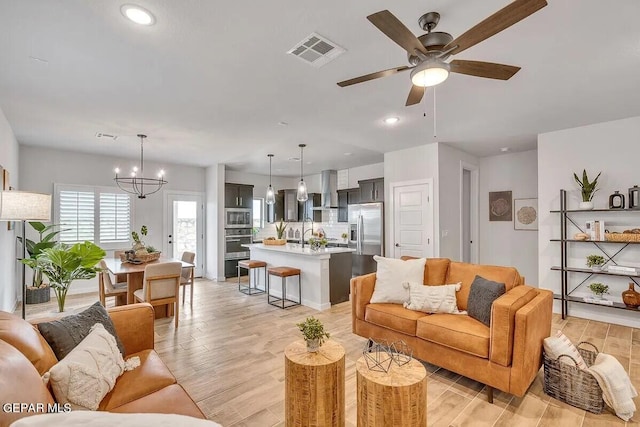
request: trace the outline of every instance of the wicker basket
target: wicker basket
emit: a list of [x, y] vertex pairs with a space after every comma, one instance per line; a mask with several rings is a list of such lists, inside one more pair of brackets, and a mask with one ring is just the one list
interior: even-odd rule
[[[570, 356], [565, 354], [561, 355], [555, 360], [551, 359], [543, 351], [544, 369], [544, 392], [550, 396], [568, 404], [596, 414], [602, 413], [604, 409], [604, 403], [601, 389], [594, 376], [587, 371], [578, 368], [575, 360]], [[587, 366], [592, 366], [598, 353], [597, 347], [588, 342], [580, 342], [577, 347]], [[581, 345], [590, 345], [595, 351], [580, 348]], [[573, 365], [560, 360], [564, 357], [573, 361]]]
[[282, 239], [268, 240], [266, 239], [262, 241], [264, 245], [284, 245], [287, 243], [286, 239]]
[[[155, 252], [144, 255], [136, 256], [134, 261], [138, 263], [145, 263], [155, 261], [159, 259], [161, 255], [161, 252]], [[127, 262], [126, 253], [123, 253], [119, 255], [122, 262]]]
[[640, 242], [640, 234], [632, 233], [605, 233], [605, 241], [628, 242]]

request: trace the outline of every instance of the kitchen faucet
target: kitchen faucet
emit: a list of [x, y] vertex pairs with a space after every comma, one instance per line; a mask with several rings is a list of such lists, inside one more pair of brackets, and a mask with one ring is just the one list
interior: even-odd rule
[[[300, 238], [300, 243], [302, 248], [304, 248], [304, 237], [307, 232], [311, 231], [311, 234], [313, 234], [313, 221], [311, 218], [307, 217], [302, 222], [302, 232]], [[305, 231], [305, 223], [308, 221], [312, 222], [311, 223], [311, 228]]]

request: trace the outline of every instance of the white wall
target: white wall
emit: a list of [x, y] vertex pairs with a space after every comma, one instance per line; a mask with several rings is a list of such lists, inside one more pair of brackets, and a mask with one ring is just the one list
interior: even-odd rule
[[[640, 183], [637, 164], [640, 157], [640, 117], [626, 119], [542, 134], [538, 138], [538, 186], [540, 219], [539, 232], [539, 287], [551, 289], [556, 293], [560, 293], [560, 272], [550, 270], [551, 266], [560, 264], [560, 242], [550, 242], [551, 238], [560, 238], [559, 214], [548, 212], [553, 209], [559, 209], [559, 190], [569, 190], [568, 209], [576, 209], [581, 198], [572, 173], [580, 173], [585, 167], [591, 179], [600, 171], [599, 190], [593, 199], [595, 208], [608, 208], [608, 197], [615, 189], [626, 195], [629, 187]], [[640, 320], [636, 313], [590, 305], [572, 304], [569, 308], [570, 315], [640, 327]], [[640, 219], [637, 212], [619, 213], [585, 212], [574, 214], [575, 219], [581, 224], [588, 220], [604, 219], [608, 229], [640, 227]], [[592, 244], [572, 243], [569, 247], [568, 265], [574, 267], [584, 267], [586, 255], [599, 252]], [[620, 301], [621, 292], [627, 288], [628, 279], [596, 275], [595, 280], [610, 285], [609, 299]], [[616, 260], [622, 265], [640, 266], [640, 247], [629, 245]], [[570, 275], [572, 284], [586, 276], [577, 274]], [[620, 249], [619, 245], [607, 244], [605, 248], [611, 252]], [[568, 233], [571, 237], [577, 230], [570, 228]]]
[[205, 176], [206, 186], [205, 202], [206, 206], [206, 232], [205, 236], [206, 254], [206, 268], [204, 276], [212, 280], [224, 280], [224, 199], [225, 167], [222, 163], [207, 167]]
[[523, 277], [524, 275], [527, 285], [538, 286], [538, 231], [514, 231], [514, 222], [489, 221], [488, 193], [494, 191], [512, 191], [512, 199], [523, 198], [538, 198], [538, 173], [537, 150], [530, 151], [498, 155], [479, 159], [480, 170], [479, 193], [479, 260], [481, 264], [515, 266]]
[[[20, 233], [21, 226], [16, 223], [15, 232], [7, 230], [7, 223], [0, 221], [0, 310], [13, 312], [16, 304], [17, 296], [21, 295], [20, 288], [17, 283], [21, 274], [18, 270], [18, 263], [16, 260], [16, 233]], [[0, 165], [10, 172], [11, 185], [21, 190], [33, 190], [29, 188], [19, 184], [18, 145], [12, 130], [2, 110], [0, 108]]]
[[[81, 153], [24, 145], [20, 145], [19, 155], [20, 181], [23, 188], [35, 191], [53, 194], [53, 183], [66, 184], [103, 186], [118, 188], [113, 181], [113, 170], [117, 166], [125, 170], [129, 168], [123, 165], [135, 164], [135, 160]], [[163, 204], [165, 190], [200, 192], [205, 193], [205, 172], [204, 168], [166, 163], [161, 164], [145, 161], [145, 167], [147, 171], [165, 170], [168, 183], [161, 191], [142, 200], [135, 198], [134, 207], [133, 229], [138, 229], [143, 225], [147, 225], [150, 234], [144, 239], [146, 243], [159, 248], [163, 247], [164, 240], [163, 219], [165, 215]], [[97, 289], [97, 280], [74, 283], [69, 293], [91, 292]]]
[[[435, 243], [434, 241], [435, 255], [438, 256], [439, 240], [439, 216], [437, 207], [439, 202], [438, 187], [438, 143], [433, 143], [426, 145], [385, 153], [384, 158], [385, 200], [391, 200], [391, 195], [389, 190], [392, 183], [396, 183], [428, 179], [432, 179], [434, 187], [433, 192], [434, 199], [433, 204], [435, 208], [434, 217]], [[393, 220], [392, 214], [393, 206], [389, 203], [385, 203], [385, 254], [390, 257], [392, 253], [390, 246], [391, 238], [390, 234], [391, 224]]]
[[439, 250], [439, 256], [449, 258], [453, 260], [460, 260], [461, 246], [461, 214], [462, 210], [461, 201], [461, 161], [474, 166], [478, 166], [478, 159], [474, 156], [441, 143], [438, 143], [438, 171], [439, 177], [438, 181], [439, 193], [438, 201], [439, 213]]
[[347, 182], [346, 186], [339, 185], [337, 189], [350, 188], [355, 188], [359, 186], [358, 181], [362, 180], [369, 179], [379, 178], [384, 176], [384, 161], [383, 163], [379, 163], [368, 165], [341, 170], [341, 172], [346, 174], [347, 178]]

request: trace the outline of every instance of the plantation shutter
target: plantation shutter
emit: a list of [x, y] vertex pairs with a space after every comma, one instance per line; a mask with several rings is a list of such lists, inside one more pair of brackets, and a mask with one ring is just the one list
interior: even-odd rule
[[59, 221], [61, 232], [59, 235], [59, 241], [66, 243], [73, 243], [85, 241], [94, 241], [94, 224], [95, 220], [94, 207], [94, 192], [60, 190], [59, 195]]
[[129, 243], [129, 233], [131, 229], [130, 206], [130, 198], [128, 194], [105, 193], [100, 193], [100, 242], [104, 243], [106, 242], [115, 243], [120, 242]]

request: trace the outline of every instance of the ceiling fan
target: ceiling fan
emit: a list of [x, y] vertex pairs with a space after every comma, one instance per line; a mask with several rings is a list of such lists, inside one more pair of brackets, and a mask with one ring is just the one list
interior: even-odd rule
[[473, 27], [455, 39], [449, 33], [432, 31], [438, 24], [440, 17], [438, 12], [429, 12], [419, 18], [419, 26], [428, 33], [417, 37], [397, 18], [386, 9], [366, 17], [369, 21], [392, 40], [407, 51], [409, 66], [401, 66], [357, 77], [337, 83], [341, 88], [410, 70], [413, 85], [410, 91], [405, 106], [418, 104], [423, 98], [426, 87], [434, 86], [444, 81], [451, 72], [492, 79], [507, 80], [520, 70], [520, 67], [489, 62], [462, 60], [454, 60], [448, 63], [445, 60], [483, 41], [529, 16], [547, 5], [547, 0], [516, 0]]

